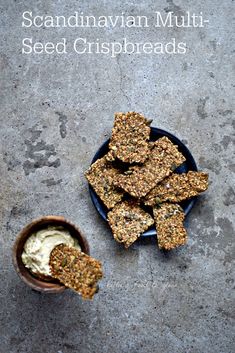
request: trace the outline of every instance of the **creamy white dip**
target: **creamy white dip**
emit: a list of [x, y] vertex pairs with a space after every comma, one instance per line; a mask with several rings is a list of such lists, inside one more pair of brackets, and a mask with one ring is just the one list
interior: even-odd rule
[[50, 268], [49, 263], [51, 251], [58, 245], [63, 243], [69, 246], [74, 247], [81, 250], [77, 239], [73, 238], [67, 230], [62, 227], [54, 227], [50, 226], [46, 228], [32, 234], [27, 240], [24, 246], [24, 250], [22, 254], [22, 260], [24, 264], [31, 272], [45, 275], [50, 276]]

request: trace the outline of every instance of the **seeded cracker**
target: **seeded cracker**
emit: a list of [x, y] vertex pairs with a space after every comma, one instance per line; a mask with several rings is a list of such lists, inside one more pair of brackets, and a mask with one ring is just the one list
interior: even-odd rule
[[144, 200], [145, 205], [153, 206], [160, 203], [168, 201], [171, 202], [179, 202], [197, 195], [202, 192], [208, 188], [208, 174], [203, 172], [188, 171], [188, 173], [178, 174], [174, 174], [174, 173], [152, 189], [146, 196]]
[[115, 113], [115, 119], [114, 126], [112, 130], [112, 136], [109, 145], [110, 150], [115, 154], [117, 158], [124, 162], [131, 163], [143, 163], [146, 159], [148, 155], [149, 151], [148, 142], [150, 134], [150, 128], [149, 126], [151, 122], [147, 120], [144, 116], [138, 113], [132, 112], [125, 113]]
[[159, 207], [154, 207], [153, 210], [157, 233], [158, 245], [160, 249], [170, 250], [181, 245], [185, 244], [187, 240], [187, 234], [185, 229], [183, 225], [184, 217], [184, 212], [182, 208], [177, 204], [164, 203]]
[[151, 216], [139, 207], [138, 203], [131, 201], [125, 201], [118, 204], [108, 213], [108, 221], [113, 233], [113, 235], [116, 241], [124, 244], [127, 249], [131, 244], [135, 242], [141, 234], [151, 226], [154, 222]]
[[108, 209], [110, 209], [114, 207], [116, 203], [120, 202], [122, 200], [124, 193], [112, 184], [114, 177], [120, 174], [119, 170], [113, 166], [110, 160], [113, 160], [110, 151], [107, 155], [93, 163], [89, 169], [85, 174], [88, 181]]
[[143, 197], [160, 182], [166, 177], [170, 175], [173, 171], [175, 169], [185, 161], [184, 157], [178, 150], [177, 146], [172, 143], [167, 137], [162, 137], [154, 143], [154, 147], [152, 147], [151, 152], [148, 158], [142, 166], [138, 166], [130, 167], [128, 171], [123, 174], [116, 175], [113, 181], [114, 185], [118, 186], [133, 196], [139, 198]]
[[85, 299], [92, 299], [94, 295], [97, 291], [97, 283], [99, 279], [103, 276], [101, 263], [84, 253], [72, 247], [62, 244], [60, 244], [53, 249], [50, 256], [50, 266], [52, 277], [57, 279], [67, 287], [73, 289], [79, 293]]

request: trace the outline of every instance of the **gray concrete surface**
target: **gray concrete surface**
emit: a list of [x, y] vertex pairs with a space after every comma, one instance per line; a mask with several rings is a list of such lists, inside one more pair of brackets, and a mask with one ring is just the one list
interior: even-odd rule
[[[0, 215], [1, 223], [0, 254], [1, 268], [0, 303], [0, 353], [45, 353], [98, 352], [215, 353], [232, 353], [234, 349], [234, 208], [235, 196], [233, 187], [234, 175], [234, 135], [233, 26], [234, 2], [217, 0], [193, 1], [173, 0], [147, 0], [140, 2], [113, 0], [99, 1], [1, 0], [1, 46], [0, 67], [1, 83], [0, 120], [1, 152]], [[114, 112], [136, 110], [153, 119], [153, 125], [168, 130], [183, 139], [192, 152], [200, 167], [210, 173], [210, 189], [200, 199], [187, 220], [189, 239], [187, 246], [165, 255], [157, 249], [155, 239], [149, 238], [140, 241], [127, 251], [115, 243], [107, 226], [99, 217], [90, 200], [84, 174], [97, 148], [110, 135]], [[17, 233], [33, 218], [48, 214], [63, 215], [78, 224], [90, 243], [92, 255], [103, 261], [105, 274], [99, 293], [92, 302], [85, 302], [69, 290], [60, 295], [43, 295], [31, 290], [21, 282], [14, 270], [11, 259], [11, 250]], [[97, 15], [142, 14], [150, 16], [155, 11], [173, 11], [177, 16], [188, 10], [196, 13], [203, 12], [210, 22], [205, 29], [117, 29], [112, 30], [74, 29], [21, 29], [21, 13], [27, 10], [39, 13], [71, 15], [75, 10]], [[184, 55], [144, 55], [136, 56], [121, 54], [116, 58], [99, 55], [34, 55], [22, 56], [21, 51], [21, 40], [29, 35], [39, 40], [52, 40], [65, 36], [70, 41], [85, 34], [89, 39], [118, 40], [125, 36], [134, 40], [165, 41], [173, 37], [187, 42], [189, 52]]]

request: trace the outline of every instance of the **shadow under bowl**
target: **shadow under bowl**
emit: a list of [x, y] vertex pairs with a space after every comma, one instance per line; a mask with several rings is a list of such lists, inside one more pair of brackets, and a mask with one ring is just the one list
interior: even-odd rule
[[17, 237], [14, 243], [12, 257], [13, 255], [13, 263], [17, 273], [22, 280], [30, 287], [34, 290], [39, 291], [45, 293], [58, 293], [62, 292], [67, 288], [57, 280], [45, 277], [45, 281], [41, 278], [34, 276], [25, 266], [22, 261], [22, 254], [24, 249], [24, 245], [27, 239], [35, 232], [45, 228], [49, 226], [61, 226], [68, 230], [73, 238], [77, 238], [82, 251], [83, 252], [89, 255], [90, 252], [88, 243], [85, 237], [81, 233], [79, 229], [72, 223], [61, 216], [57, 216], [49, 215], [34, 220], [26, 226], [22, 230]]

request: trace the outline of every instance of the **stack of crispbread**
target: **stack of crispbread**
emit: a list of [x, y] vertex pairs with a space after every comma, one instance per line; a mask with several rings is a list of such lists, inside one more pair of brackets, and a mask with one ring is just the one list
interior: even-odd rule
[[134, 112], [116, 113], [112, 134], [109, 145], [110, 150], [106, 155], [92, 164], [86, 174], [87, 179], [108, 210], [108, 221], [112, 230], [115, 240], [128, 247], [136, 241], [142, 233], [155, 223], [159, 248], [169, 250], [186, 243], [187, 237], [186, 231], [183, 225], [184, 213], [181, 207], [177, 203], [195, 196], [204, 191], [208, 188], [208, 175], [203, 172], [190, 171], [183, 174], [174, 173], [175, 169], [185, 162], [185, 158], [175, 145], [165, 136], [154, 142], [150, 141], [150, 121], [141, 114]]

